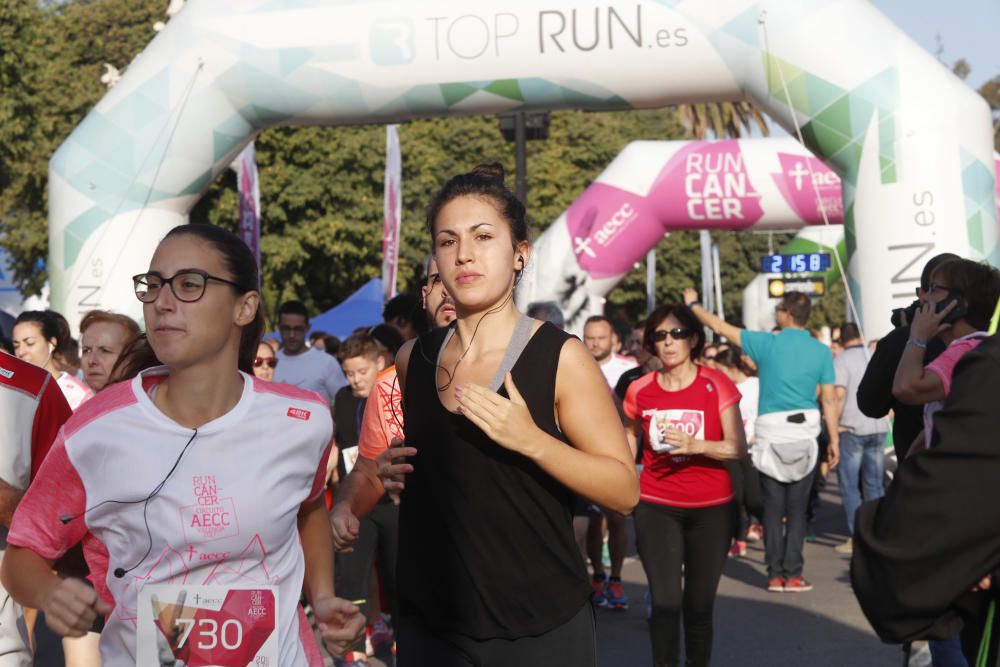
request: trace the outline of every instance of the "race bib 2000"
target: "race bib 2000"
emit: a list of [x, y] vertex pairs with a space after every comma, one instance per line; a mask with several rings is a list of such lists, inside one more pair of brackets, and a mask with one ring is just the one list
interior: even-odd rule
[[173, 667], [278, 667], [278, 634], [276, 628], [278, 593], [276, 587], [260, 586], [249, 588], [217, 586], [194, 586], [150, 584], [140, 589], [138, 602], [137, 665], [166, 665]]
[[666, 441], [666, 433], [669, 425], [696, 439], [704, 439], [704, 413], [699, 410], [668, 409], [666, 410], [652, 410], [644, 411], [642, 415], [650, 417], [648, 436], [648, 441], [652, 450], [656, 452], [666, 452], [677, 448]]

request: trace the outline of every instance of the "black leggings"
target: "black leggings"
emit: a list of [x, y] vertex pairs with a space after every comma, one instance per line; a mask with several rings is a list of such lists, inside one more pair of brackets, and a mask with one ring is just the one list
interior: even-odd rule
[[651, 635], [654, 667], [675, 667], [680, 665], [680, 625], [683, 617], [687, 667], [709, 666], [713, 635], [713, 614], [714, 600], [733, 531], [734, 517], [733, 505], [729, 503], [705, 508], [680, 508], [641, 501], [635, 511], [635, 519], [638, 549], [646, 573], [652, 601]]
[[596, 635], [594, 609], [589, 602], [585, 602], [578, 613], [567, 622], [541, 635], [510, 640], [502, 638], [479, 640], [455, 633], [440, 632], [429, 629], [418, 618], [402, 616], [396, 626], [397, 652], [396, 667], [425, 667], [429, 665], [440, 667], [549, 667], [553, 665], [565, 665], [575, 667], [596, 667]]
[[[353, 551], [338, 553], [336, 557], [336, 590], [339, 597], [349, 600], [365, 599], [369, 597], [370, 579], [376, 551], [379, 556], [381, 580], [389, 606], [389, 612], [395, 616], [396, 595], [395, 574], [398, 546], [398, 507], [390, 502], [377, 504], [370, 514], [360, 520], [359, 535], [353, 546]], [[368, 613], [369, 601], [361, 605], [363, 615]]]

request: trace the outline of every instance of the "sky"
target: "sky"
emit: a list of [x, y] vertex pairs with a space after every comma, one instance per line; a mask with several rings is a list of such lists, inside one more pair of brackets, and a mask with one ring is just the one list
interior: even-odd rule
[[985, 81], [1000, 74], [1000, 46], [997, 39], [1000, 32], [1000, 0], [872, 0], [872, 4], [886, 15], [920, 45], [932, 53], [936, 53], [939, 49], [938, 34], [943, 51], [939, 57], [950, 66], [960, 58], [964, 58], [973, 69], [966, 82], [975, 89]]

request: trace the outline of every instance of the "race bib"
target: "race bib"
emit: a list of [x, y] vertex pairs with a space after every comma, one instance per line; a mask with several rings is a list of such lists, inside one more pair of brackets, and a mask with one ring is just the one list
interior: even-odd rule
[[644, 410], [643, 415], [649, 417], [648, 441], [652, 450], [657, 453], [670, 451], [678, 448], [666, 441], [667, 426], [672, 426], [697, 439], [704, 439], [704, 413], [699, 410], [669, 409], [665, 410]]
[[138, 600], [137, 665], [166, 665], [173, 667], [278, 667], [278, 634], [276, 627], [278, 604], [278, 588], [271, 586], [242, 587], [148, 584], [140, 590]]

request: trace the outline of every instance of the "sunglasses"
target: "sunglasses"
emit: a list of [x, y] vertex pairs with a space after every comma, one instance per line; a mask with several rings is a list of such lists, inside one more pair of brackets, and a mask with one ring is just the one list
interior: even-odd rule
[[271, 357], [255, 357], [253, 361], [253, 367], [259, 368], [265, 365], [269, 366], [271, 369], [275, 368], [278, 362], [277, 358]]
[[684, 328], [676, 328], [669, 330], [658, 330], [654, 331], [651, 337], [654, 342], [662, 342], [666, 340], [668, 336], [676, 340], [686, 340], [692, 336], [694, 332], [690, 329]]

